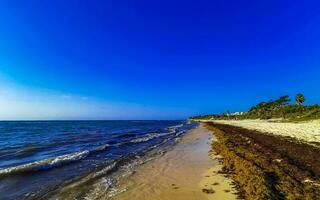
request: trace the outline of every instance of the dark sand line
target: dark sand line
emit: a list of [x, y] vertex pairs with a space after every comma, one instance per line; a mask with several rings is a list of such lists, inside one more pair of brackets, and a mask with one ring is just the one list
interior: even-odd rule
[[255, 131], [233, 126], [213, 123], [208, 122], [204, 124], [208, 129], [212, 130], [217, 140], [213, 143], [212, 147], [215, 152], [223, 157], [221, 160], [223, 167], [221, 173], [226, 174], [234, 180], [238, 188], [240, 197], [246, 199], [306, 199], [311, 200], [320, 199], [320, 149], [316, 147], [294, 140], [290, 138], [272, 135], [268, 135]]

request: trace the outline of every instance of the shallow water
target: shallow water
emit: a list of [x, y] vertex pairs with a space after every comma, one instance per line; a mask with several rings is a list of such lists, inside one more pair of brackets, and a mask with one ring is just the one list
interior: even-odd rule
[[[106, 189], [110, 188], [114, 179], [109, 178], [115, 174], [126, 173], [133, 167], [146, 159], [151, 153], [160, 152], [160, 150], [175, 143], [175, 138], [179, 137], [197, 124], [186, 124], [185, 121], [34, 121], [32, 122], [0, 122], [0, 199], [30, 199], [39, 198], [46, 199], [58, 194], [62, 194], [65, 189], [84, 182], [89, 182], [99, 178], [99, 183], [105, 181]], [[86, 194], [78, 193], [71, 195], [75, 198], [82, 197]]]

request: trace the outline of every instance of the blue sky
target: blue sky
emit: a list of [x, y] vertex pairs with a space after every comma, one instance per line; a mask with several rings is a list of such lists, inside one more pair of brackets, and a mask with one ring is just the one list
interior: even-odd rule
[[254, 103], [287, 94], [292, 96], [298, 92], [304, 93], [308, 103], [320, 103], [320, 86], [320, 4], [316, 1], [161, 1], [95, 1], [73, 0], [42, 1], [38, 0], [22, 1], [0, 1], [0, 119], [179, 119], [198, 114], [246, 110]]

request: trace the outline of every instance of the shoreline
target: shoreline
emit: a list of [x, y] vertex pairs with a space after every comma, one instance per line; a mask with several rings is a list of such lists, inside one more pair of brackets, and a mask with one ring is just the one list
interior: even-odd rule
[[200, 200], [227, 199], [236, 199], [236, 192], [233, 188], [231, 179], [219, 173], [222, 167], [218, 160], [218, 157], [212, 154], [211, 144], [214, 137], [212, 133], [201, 124], [196, 128], [191, 130], [185, 135], [181, 139], [172, 149], [161, 156], [140, 166], [135, 173], [119, 184], [125, 191], [113, 197], [114, 200], [151, 200], [162, 199], [191, 200], [195, 199]]
[[212, 146], [215, 151], [224, 158], [220, 159], [224, 167], [221, 172], [234, 180], [239, 191], [240, 198], [249, 199], [320, 199], [320, 161], [318, 158], [320, 154], [320, 149], [311, 144], [307, 144], [291, 137], [285, 137], [280, 135], [263, 133], [255, 130], [251, 130], [236, 126], [224, 123], [206, 122], [205, 126], [214, 132], [218, 140]]

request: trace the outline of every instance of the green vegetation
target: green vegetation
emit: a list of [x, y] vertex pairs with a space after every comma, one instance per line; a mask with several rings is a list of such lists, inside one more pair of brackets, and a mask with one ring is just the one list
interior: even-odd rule
[[304, 94], [298, 93], [295, 98], [296, 103], [291, 103], [290, 105], [291, 100], [288, 95], [282, 96], [275, 100], [270, 100], [265, 102], [261, 102], [250, 108], [248, 112], [243, 112], [231, 113], [228, 111], [222, 114], [215, 114], [195, 116], [189, 119], [196, 120], [204, 120], [213, 119], [217, 120], [222, 119], [227, 120], [231, 119], [235, 120], [248, 119], [270, 119], [281, 118], [282, 120], [299, 121], [309, 120], [316, 119], [320, 119], [320, 104], [310, 105], [303, 105], [305, 99]]

